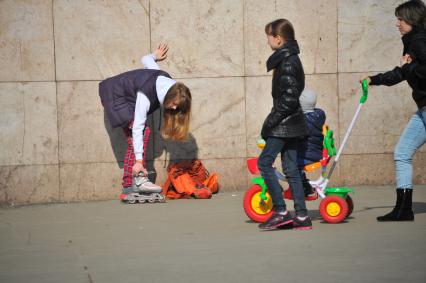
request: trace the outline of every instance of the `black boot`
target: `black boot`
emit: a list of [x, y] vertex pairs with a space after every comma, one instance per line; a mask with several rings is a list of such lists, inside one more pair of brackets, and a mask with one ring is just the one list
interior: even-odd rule
[[414, 214], [412, 208], [412, 197], [413, 189], [406, 189], [404, 193], [403, 202], [401, 207], [397, 215], [398, 221], [414, 221]]
[[397, 196], [396, 205], [392, 211], [386, 215], [377, 217], [377, 221], [381, 222], [390, 221], [414, 221], [414, 215], [412, 209], [412, 189], [396, 189]]

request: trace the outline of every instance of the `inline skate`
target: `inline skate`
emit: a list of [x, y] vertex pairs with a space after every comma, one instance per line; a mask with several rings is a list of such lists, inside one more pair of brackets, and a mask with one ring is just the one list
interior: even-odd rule
[[162, 188], [154, 184], [141, 172], [137, 177], [133, 177], [133, 184], [132, 186], [133, 192], [126, 195], [123, 200], [128, 203], [133, 204], [137, 202], [140, 203], [153, 203], [158, 202], [162, 203], [166, 201], [165, 197], [162, 193]]

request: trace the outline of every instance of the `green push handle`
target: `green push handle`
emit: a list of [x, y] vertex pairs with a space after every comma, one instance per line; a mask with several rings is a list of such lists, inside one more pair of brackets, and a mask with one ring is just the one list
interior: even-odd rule
[[367, 80], [365, 78], [362, 82], [362, 88], [363, 94], [360, 99], [360, 104], [364, 104], [366, 101], [368, 97], [368, 85], [369, 85]]

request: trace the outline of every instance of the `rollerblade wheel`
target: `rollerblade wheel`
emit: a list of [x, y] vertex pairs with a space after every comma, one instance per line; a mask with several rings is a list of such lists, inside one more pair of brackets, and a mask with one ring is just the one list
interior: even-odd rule
[[150, 203], [154, 203], [155, 201], [155, 199], [149, 199], [148, 202]]
[[139, 203], [145, 203], [147, 201], [144, 199], [139, 199]]
[[137, 201], [133, 198], [128, 200], [129, 204], [133, 204]]

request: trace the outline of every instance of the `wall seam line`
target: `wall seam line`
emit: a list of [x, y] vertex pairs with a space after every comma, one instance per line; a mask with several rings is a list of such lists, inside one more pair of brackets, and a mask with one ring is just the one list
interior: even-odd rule
[[55, 0], [52, 0], [51, 13], [52, 11], [52, 24], [53, 42], [53, 46], [54, 68], [54, 81], [55, 85], [56, 107], [56, 114], [57, 136], [57, 152], [58, 184], [58, 193], [57, 198], [59, 202], [61, 199], [61, 180], [60, 159], [60, 149], [59, 128], [59, 113], [58, 92], [57, 68], [56, 55], [56, 51], [55, 24], [55, 16], [54, 12]]

